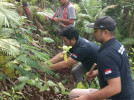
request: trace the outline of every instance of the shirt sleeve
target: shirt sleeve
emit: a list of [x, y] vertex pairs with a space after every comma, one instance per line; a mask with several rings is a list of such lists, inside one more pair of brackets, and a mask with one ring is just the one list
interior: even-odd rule
[[97, 62], [99, 69], [99, 74], [100, 72], [102, 76], [103, 75], [104, 80], [107, 80], [121, 76], [120, 75], [119, 68], [117, 59], [111, 54], [108, 54], [104, 55], [98, 58]]
[[71, 8], [70, 6], [68, 10], [69, 10], [68, 18], [71, 19], [76, 19], [76, 12], [74, 7], [72, 5]]
[[89, 55], [88, 54], [86, 54], [90, 52], [86, 50], [88, 49], [80, 48], [78, 49], [76, 49], [74, 53], [71, 54], [71, 58], [75, 60], [80, 62], [85, 58]]

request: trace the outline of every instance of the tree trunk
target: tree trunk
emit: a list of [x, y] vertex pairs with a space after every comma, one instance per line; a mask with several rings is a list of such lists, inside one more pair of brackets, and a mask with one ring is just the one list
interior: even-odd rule
[[134, 10], [133, 12], [132, 19], [129, 32], [130, 34], [129, 33], [129, 38], [133, 38], [134, 36]]
[[23, 6], [23, 10], [24, 10], [26, 15], [29, 20], [33, 21], [32, 13], [31, 12], [28, 6]]
[[[130, 25], [129, 34], [130, 32], [129, 37], [129, 38], [133, 38], [134, 36], [134, 11], [133, 11], [131, 24]], [[128, 45], [127, 50], [130, 50], [131, 46], [132, 45]]]

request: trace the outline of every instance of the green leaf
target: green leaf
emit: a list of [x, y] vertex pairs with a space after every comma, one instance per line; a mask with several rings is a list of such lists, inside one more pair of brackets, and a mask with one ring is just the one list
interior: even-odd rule
[[131, 72], [132, 78], [134, 81], [134, 71]]
[[68, 54], [64, 53], [64, 60], [67, 64], [67, 55]]
[[60, 86], [58, 87], [60, 87], [62, 92], [65, 92], [65, 88], [61, 82], [57, 84]]
[[133, 52], [134, 50], [134, 48], [130, 48], [132, 49]]
[[2, 94], [9, 96], [11, 96], [8, 92], [4, 91], [2, 91]]
[[54, 90], [56, 94], [57, 92], [58, 94], [59, 90], [55, 85]]
[[48, 83], [47, 84], [50, 86], [56, 86], [56, 84], [50, 80], [46, 82]]
[[42, 88], [42, 82], [38, 82], [40, 81], [36, 82], [36, 87], [41, 88]]
[[77, 84], [77, 88], [83, 89], [87, 89], [86, 88], [82, 83], [83, 82], [80, 82]]
[[29, 71], [31, 70], [31, 67], [26, 64], [22, 64], [24, 70]]
[[23, 76], [22, 76], [17, 79], [22, 82], [27, 82], [29, 79], [29, 77]]
[[19, 54], [20, 54], [20, 46], [18, 42], [14, 39], [0, 39], [0, 48], [4, 54], [5, 52], [6, 54], [14, 57]]
[[16, 86], [15, 85], [15, 90], [22, 90], [24, 87], [26, 83], [27, 82], [22, 82], [22, 83]]
[[50, 9], [46, 9], [42, 12], [37, 12], [37, 14], [42, 16], [46, 16], [50, 18], [54, 15], [54, 12]]
[[[0, 18], [1, 25], [0, 26], [2, 25], [6, 27], [12, 26], [16, 26], [19, 25], [19, 26], [23, 23], [19, 20], [21, 20], [21, 18], [17, 13], [14, 8], [15, 6], [14, 5], [10, 3], [0, 2], [0, 16], [1, 20]], [[2, 18], [3, 21], [1, 21]], [[2, 15], [3, 13], [3, 17]]]
[[26, 33], [27, 38], [32, 42], [33, 41], [31, 36], [27, 34]]
[[65, 91], [63, 92], [62, 93], [62, 94], [67, 95], [69, 95], [69, 92]]
[[15, 92], [18, 94], [23, 95], [23, 93], [21, 92]]
[[32, 79], [26, 82], [31, 85], [36, 85], [36, 81]]
[[55, 75], [57, 79], [60, 79], [60, 77], [59, 73], [56, 73]]
[[0, 12], [0, 30], [4, 22], [5, 15], [4, 14]]
[[40, 88], [40, 92], [42, 92], [49, 89], [49, 85], [45, 84], [47, 85], [44, 85], [44, 86]]
[[43, 38], [44, 43], [47, 43], [45, 42], [49, 43], [53, 43], [55, 41], [53, 39], [45, 37], [46, 38]]
[[9, 28], [2, 28], [0, 31], [0, 37], [7, 38], [11, 37], [12, 35], [13, 37], [14, 30]]

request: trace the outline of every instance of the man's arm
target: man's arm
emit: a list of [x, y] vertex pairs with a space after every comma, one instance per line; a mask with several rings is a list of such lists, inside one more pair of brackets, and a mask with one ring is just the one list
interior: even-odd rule
[[70, 57], [67, 59], [67, 62], [63, 61], [56, 63], [50, 66], [47, 66], [51, 69], [54, 70], [58, 70], [72, 66], [72, 65], [77, 63], [78, 62]]
[[51, 19], [56, 22], [60, 22], [66, 24], [73, 24], [75, 20], [73, 19], [65, 19], [58, 17], [54, 17], [56, 18]]
[[60, 56], [64, 54], [61, 52], [62, 53], [58, 53], [57, 55], [50, 59], [50, 62], [53, 64], [57, 63], [63, 60], [63, 57]]
[[56, 17], [53, 17], [53, 20], [56, 22], [58, 22], [66, 24], [74, 24], [74, 22], [76, 18], [76, 12], [74, 7], [69, 7], [68, 12], [68, 17], [69, 18], [65, 19], [58, 17], [54, 16]]
[[108, 84], [107, 86], [102, 89], [97, 91], [97, 92], [92, 93], [88, 95], [83, 95], [78, 98], [74, 99], [77, 100], [93, 100], [104, 99], [115, 95], [119, 93], [120, 93], [121, 89], [121, 81], [120, 77], [116, 77], [118, 78], [112, 78], [114, 79], [107, 80]]

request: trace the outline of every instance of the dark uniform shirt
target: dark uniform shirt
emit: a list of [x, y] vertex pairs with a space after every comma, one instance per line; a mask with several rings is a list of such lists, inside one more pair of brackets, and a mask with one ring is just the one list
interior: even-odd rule
[[97, 61], [98, 51], [98, 46], [90, 41], [87, 40], [83, 38], [79, 37], [76, 43], [70, 50], [71, 54], [72, 52], [71, 58], [82, 63], [85, 67], [89, 70], [94, 63], [95, 62]]
[[99, 50], [99, 55], [97, 59], [97, 63], [99, 67], [98, 66], [99, 74], [99, 81], [101, 88], [103, 88], [108, 85], [107, 80], [118, 77], [122, 78], [121, 79], [121, 91], [120, 93], [116, 95], [111, 97], [112, 100], [133, 100], [131, 99], [132, 91], [132, 80], [130, 72], [130, 68], [128, 58], [126, 54], [126, 51], [123, 45], [118, 42], [115, 38], [112, 39], [103, 44], [101, 48]]

